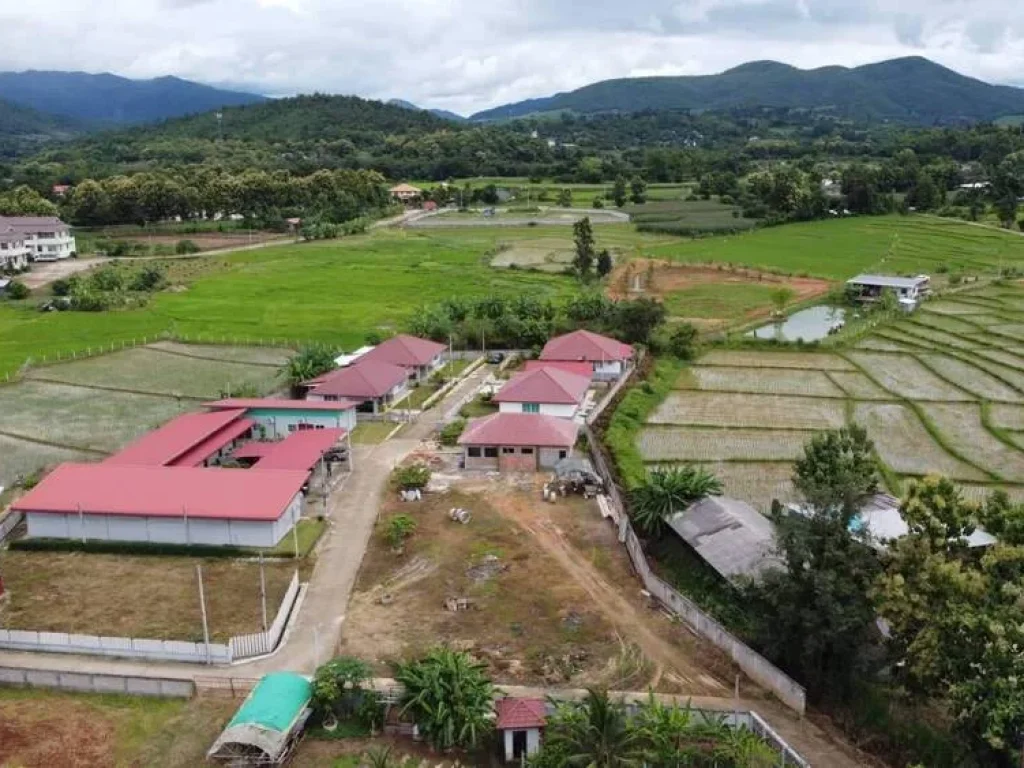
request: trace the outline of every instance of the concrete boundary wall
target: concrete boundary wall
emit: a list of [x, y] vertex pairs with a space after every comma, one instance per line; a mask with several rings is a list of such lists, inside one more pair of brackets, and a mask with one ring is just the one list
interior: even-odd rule
[[97, 693], [105, 693], [174, 698], [191, 698], [194, 693], [194, 685], [190, 680], [157, 678], [138, 676], [66, 672], [0, 667], [0, 686], [29, 687], [49, 688], [67, 691]]
[[81, 654], [156, 661], [170, 661], [192, 663], [229, 663], [231, 659], [230, 647], [226, 644], [163, 640], [100, 636], [81, 634], [24, 630], [0, 630], [0, 648], [21, 651]]
[[288, 588], [271, 625], [266, 631], [231, 637], [229, 643], [231, 659], [236, 661], [242, 659], [264, 655], [272, 652], [277, 646], [282, 636], [299, 592], [299, 580], [298, 571], [295, 571]]

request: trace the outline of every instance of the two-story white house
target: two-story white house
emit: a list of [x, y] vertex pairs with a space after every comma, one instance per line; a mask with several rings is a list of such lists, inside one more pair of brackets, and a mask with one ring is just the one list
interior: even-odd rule
[[534, 413], [568, 419], [574, 419], [586, 397], [590, 384], [590, 378], [553, 367], [542, 367], [513, 376], [492, 399], [498, 404], [500, 413]]
[[9, 227], [0, 226], [0, 270], [9, 269], [22, 269], [28, 266], [29, 252], [24, 235]]
[[76, 243], [70, 227], [58, 218], [52, 217], [0, 217], [0, 231], [9, 229], [22, 236], [28, 251], [28, 260], [41, 262], [61, 260], [75, 256], [77, 252]]

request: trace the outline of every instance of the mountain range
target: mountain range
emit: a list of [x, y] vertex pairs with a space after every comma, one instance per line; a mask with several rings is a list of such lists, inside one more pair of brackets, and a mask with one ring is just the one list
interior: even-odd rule
[[724, 110], [745, 107], [774, 107], [830, 110], [841, 116], [863, 121], [892, 121], [920, 124], [950, 124], [993, 120], [1004, 116], [1024, 114], [1024, 89], [990, 84], [960, 74], [922, 57], [907, 57], [851, 68], [832, 66], [806, 70], [773, 61], [753, 61], [714, 75], [627, 78], [602, 81], [568, 92], [513, 103], [476, 113], [469, 118], [474, 121], [504, 120], [567, 111], [583, 114], [671, 109]]
[[451, 111], [439, 109], [427, 109], [420, 107], [413, 103], [402, 99], [392, 98], [386, 102], [387, 104], [417, 111], [426, 111], [438, 117], [455, 122], [462, 122], [467, 119], [463, 116]]

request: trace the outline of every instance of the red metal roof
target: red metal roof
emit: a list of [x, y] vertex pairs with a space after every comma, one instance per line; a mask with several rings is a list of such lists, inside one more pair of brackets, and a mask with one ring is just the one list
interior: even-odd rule
[[564, 404], [578, 404], [582, 402], [590, 385], [590, 376], [584, 377], [553, 368], [541, 368], [530, 372], [519, 373], [510, 379], [492, 399], [496, 402], [518, 402]]
[[240, 446], [233, 451], [232, 457], [236, 459], [261, 459], [271, 454], [275, 450], [276, 442], [258, 441], [250, 441]]
[[545, 727], [546, 719], [546, 705], [543, 699], [506, 697], [495, 701], [495, 709], [497, 717], [496, 728], [500, 730], [524, 729]]
[[256, 410], [296, 410], [345, 411], [356, 407], [360, 403], [352, 400], [324, 401], [316, 401], [274, 398], [230, 398], [212, 402], [204, 403], [204, 407], [214, 410], [220, 410], [243, 409], [247, 411]]
[[525, 371], [530, 372], [544, 368], [556, 368], [574, 374], [588, 378], [592, 378], [593, 374], [593, 367], [591, 363], [584, 361], [539, 360], [531, 360], [525, 362]]
[[365, 361], [378, 361], [406, 367], [413, 367], [426, 365], [447, 348], [444, 344], [405, 334], [399, 334], [379, 344], [360, 358], [360, 362]]
[[275, 443], [269, 443], [274, 447], [259, 460], [256, 467], [259, 471], [271, 469], [276, 470], [311, 470], [325, 453], [345, 436], [346, 430], [339, 428], [300, 430], [291, 434], [283, 440]]
[[591, 362], [602, 362], [618, 360], [626, 360], [632, 357], [633, 348], [614, 339], [584, 330], [578, 330], [567, 334], [553, 338], [545, 345], [540, 356], [540, 360], [583, 360]]
[[394, 387], [409, 378], [405, 368], [385, 362], [366, 360], [365, 356], [354, 365], [333, 371], [315, 380], [315, 384], [309, 394], [344, 397], [357, 400], [361, 402], [367, 399], [384, 396]]
[[502, 446], [528, 446], [564, 448], [574, 446], [578, 430], [577, 424], [570, 420], [541, 414], [499, 413], [470, 421], [458, 442], [463, 445]]
[[104, 463], [109, 464], [158, 466], [171, 464], [203, 443], [216, 446], [209, 450], [208, 456], [235, 437], [224, 439], [218, 446], [216, 438], [222, 431], [229, 435], [228, 426], [241, 419], [244, 413], [242, 409], [233, 409], [182, 415], [133, 442], [121, 451], [106, 459]]
[[12, 504], [12, 508], [24, 512], [101, 514], [179, 518], [183, 517], [267, 521], [277, 520], [302, 488], [308, 476], [306, 471], [206, 468], [66, 463], [61, 465], [30, 491]]
[[197, 445], [168, 464], [172, 466], [199, 466], [208, 458], [232, 441], [244, 435], [254, 426], [255, 422], [249, 419], [239, 419]]

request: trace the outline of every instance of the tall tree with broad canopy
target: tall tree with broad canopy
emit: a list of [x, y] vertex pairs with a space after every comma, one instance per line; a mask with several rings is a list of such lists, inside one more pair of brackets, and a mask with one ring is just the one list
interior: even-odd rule
[[339, 353], [338, 349], [330, 345], [319, 343], [315, 343], [303, 347], [286, 361], [284, 372], [289, 383], [294, 389], [304, 382], [335, 369], [335, 360]]

